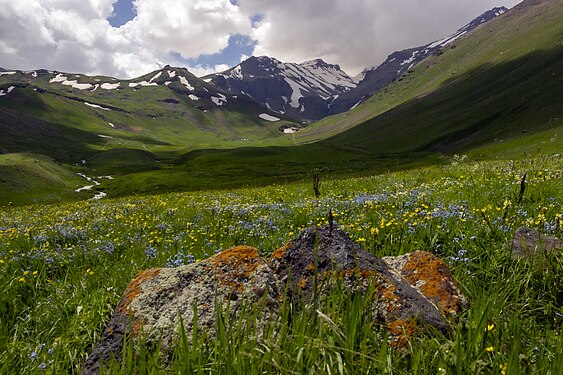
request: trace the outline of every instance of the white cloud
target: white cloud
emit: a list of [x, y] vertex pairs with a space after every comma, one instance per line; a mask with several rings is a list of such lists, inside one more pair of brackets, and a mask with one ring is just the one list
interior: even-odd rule
[[137, 17], [120, 28], [113, 28], [106, 19], [112, 14], [114, 0], [28, 0], [24, 1], [0, 0], [0, 48], [0, 66], [17, 69], [32, 69], [43, 68], [93, 74], [103, 74], [126, 78], [141, 75], [166, 63], [179, 64], [170, 57], [171, 52], [179, 53], [185, 58], [197, 57], [201, 54], [211, 54], [219, 52], [228, 45], [229, 36], [236, 33], [249, 34], [251, 30], [250, 20], [228, 0], [194, 0], [190, 1], [168, 0], [135, 0]]
[[250, 21], [240, 11], [238, 7], [234, 5], [228, 0], [203, 0], [189, 1], [167, 0], [136, 0], [135, 5], [138, 15], [135, 19], [124, 26], [125, 31], [135, 40], [161, 53], [168, 53], [174, 51], [180, 53], [186, 58], [194, 58], [202, 54], [211, 54], [219, 52], [228, 45], [229, 36], [236, 33], [247, 34], [251, 31]]
[[230, 67], [229, 65], [223, 64], [217, 64], [219, 65], [209, 66], [201, 66], [203, 65], [192, 66], [188, 67], [188, 68], [190, 72], [198, 77], [202, 77], [211, 74], [215, 73], [222, 72], [229, 69]]
[[[452, 1], [436, 0], [352, 0], [239, 0], [240, 7], [249, 14], [261, 14], [265, 16], [251, 35], [257, 42], [255, 54], [275, 57], [282, 61], [299, 62], [319, 57], [333, 63], [338, 63], [350, 74], [356, 74], [365, 67], [379, 64], [393, 51], [422, 45], [450, 34], [485, 11], [500, 5], [497, 0], [456, 0]], [[503, 2], [509, 6], [515, 5], [520, 0], [510, 0]]]
[[[91, 74], [102, 74], [125, 78], [142, 75], [165, 64], [179, 65], [169, 53], [175, 52], [186, 58], [195, 58], [202, 54], [217, 54], [228, 45], [229, 36], [236, 34], [249, 35], [257, 41], [255, 55], [270, 55], [283, 61], [299, 62], [319, 57], [342, 66], [348, 73], [354, 74], [366, 67], [378, 64], [390, 53], [396, 50], [420, 45], [448, 35], [484, 11], [498, 5], [497, 0], [394, 0], [238, 0], [239, 6], [233, 5], [230, 0], [133, 0], [138, 16], [119, 28], [113, 28], [106, 19], [112, 14], [114, 0], [0, 0], [0, 67], [16, 69], [31, 69], [42, 68]], [[224, 70], [226, 66], [196, 67], [192, 68], [196, 75], [203, 75], [213, 71]], [[253, 29], [250, 17], [259, 14], [264, 17]], [[508, 0], [504, 5], [513, 6], [518, 0]]]

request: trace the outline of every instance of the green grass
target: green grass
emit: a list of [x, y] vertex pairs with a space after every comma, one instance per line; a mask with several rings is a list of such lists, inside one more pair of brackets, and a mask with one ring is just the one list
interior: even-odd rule
[[[129, 280], [142, 269], [209, 257], [221, 249], [243, 244], [255, 246], [266, 256], [310, 225], [326, 223], [328, 210], [355, 241], [377, 256], [396, 255], [420, 249], [433, 252], [446, 261], [472, 305], [449, 337], [426, 335], [413, 338], [405, 350], [393, 350], [385, 345], [386, 329], [373, 323], [365, 308], [367, 301], [359, 295], [353, 298], [335, 289], [326, 305], [317, 306], [322, 315], [310, 308], [297, 312], [291, 322], [259, 339], [246, 336], [236, 321], [219, 324], [217, 341], [200, 332], [194, 347], [180, 341], [167, 369], [154, 349], [131, 347], [122, 365], [107, 363], [111, 373], [345, 373], [391, 373], [395, 374], [430, 373], [500, 373], [505, 366], [508, 374], [557, 374], [562, 367], [563, 258], [560, 252], [533, 262], [510, 259], [508, 243], [515, 228], [525, 225], [562, 237], [563, 216], [563, 158], [540, 156], [530, 159], [477, 162], [457, 157], [446, 164], [361, 178], [339, 180], [321, 174], [320, 198], [315, 200], [311, 183], [292, 183], [226, 191], [216, 190], [18, 207], [4, 207], [0, 212], [0, 361], [0, 373], [76, 373], [100, 335]], [[527, 184], [522, 203], [518, 204], [520, 179], [527, 172]], [[292, 307], [287, 305], [281, 311], [282, 318]]]
[[87, 196], [73, 191], [79, 187], [84, 185], [86, 181], [82, 178], [77, 176], [73, 170], [56, 162], [45, 156], [29, 154], [6, 154], [0, 156], [0, 201], [0, 205], [15, 205], [28, 204], [34, 202], [51, 202], [83, 199]]

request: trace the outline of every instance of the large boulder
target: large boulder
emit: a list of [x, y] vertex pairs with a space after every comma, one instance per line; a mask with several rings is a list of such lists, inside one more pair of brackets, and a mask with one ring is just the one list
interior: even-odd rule
[[327, 293], [332, 283], [338, 281], [352, 293], [366, 293], [373, 289], [372, 304], [373, 316], [390, 329], [392, 345], [399, 346], [405, 343], [406, 335], [427, 326], [433, 327], [445, 334], [450, 327], [449, 321], [457, 316], [467, 305], [467, 301], [460, 291], [446, 264], [430, 253], [418, 251], [402, 256], [379, 259], [359, 246], [343, 230], [328, 226], [309, 228], [298, 237], [273, 253], [270, 264], [276, 275], [289, 286], [290, 296], [298, 306], [310, 302], [313, 297], [321, 297]]
[[[445, 264], [430, 253], [418, 251], [403, 256], [378, 258], [364, 250], [339, 228], [328, 226], [307, 228], [300, 236], [274, 252], [268, 261], [260, 256], [257, 249], [246, 246], [234, 247], [200, 262], [176, 268], [151, 269], [140, 273], [129, 283], [100, 340], [94, 348], [83, 368], [83, 374], [98, 373], [101, 361], [108, 361], [112, 356], [119, 360], [124, 337], [141, 337], [149, 343], [159, 342], [163, 350], [171, 349], [178, 332], [178, 326], [182, 323], [190, 340], [194, 328], [210, 337], [214, 337], [218, 312], [226, 314], [225, 322], [234, 317], [236, 321], [248, 325], [250, 331], [259, 338], [263, 329], [280, 317], [278, 311], [284, 299], [288, 297], [296, 310], [323, 301], [337, 282], [347, 293], [371, 293], [371, 315], [378, 323], [387, 327], [392, 346], [402, 346], [413, 333], [429, 327], [446, 334], [452, 321], [466, 307], [467, 302]], [[260, 319], [244, 319], [249, 311], [260, 313]]]
[[[162, 350], [166, 350], [174, 343], [181, 322], [187, 332], [192, 332], [196, 320], [198, 330], [212, 337], [215, 331], [218, 308], [224, 313], [229, 312], [226, 321], [250, 306], [254, 309], [260, 309], [263, 319], [256, 322], [268, 322], [274, 317], [282, 300], [283, 287], [268, 265], [255, 248], [246, 246], [239, 246], [227, 250], [200, 262], [176, 268], [158, 268], [141, 272], [129, 283], [100, 340], [94, 348], [83, 368], [83, 374], [96, 374], [100, 367], [100, 361], [108, 361], [112, 356], [119, 360], [125, 334], [129, 337], [137, 337], [142, 333], [144, 339], [150, 343], [160, 342]], [[254, 327], [258, 333], [262, 327]], [[187, 338], [191, 340], [191, 334], [186, 334]], [[197, 319], [194, 318], [197, 310]]]

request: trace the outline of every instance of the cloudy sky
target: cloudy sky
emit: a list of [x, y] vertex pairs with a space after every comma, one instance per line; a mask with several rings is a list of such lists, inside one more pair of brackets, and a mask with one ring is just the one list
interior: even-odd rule
[[0, 67], [26, 70], [42, 68], [70, 72], [108, 75], [120, 78], [130, 78], [145, 74], [164, 65], [185, 66], [197, 75], [223, 70], [238, 63], [249, 55], [268, 55], [286, 62], [300, 62], [318, 57], [341, 66], [348, 74], [355, 75], [366, 67], [380, 64], [393, 51], [425, 44], [450, 34], [485, 11], [497, 6], [513, 7], [519, 0], [257, 0], [0, 0]]

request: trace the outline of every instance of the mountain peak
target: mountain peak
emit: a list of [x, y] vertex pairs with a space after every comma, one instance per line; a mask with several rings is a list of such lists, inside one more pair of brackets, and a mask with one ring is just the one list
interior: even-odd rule
[[314, 59], [303, 62], [300, 65], [304, 67], [309, 67], [325, 69], [332, 69], [340, 71], [341, 69], [339, 65], [335, 64], [331, 64], [324, 61], [323, 59], [317, 58], [318, 59]]

